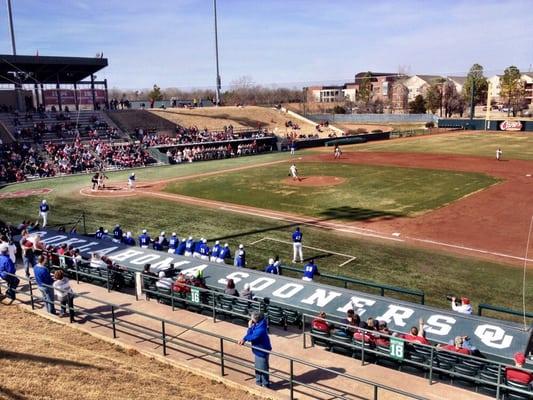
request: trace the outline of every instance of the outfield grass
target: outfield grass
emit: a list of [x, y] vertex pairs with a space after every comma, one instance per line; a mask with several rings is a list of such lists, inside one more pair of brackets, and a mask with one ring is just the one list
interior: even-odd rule
[[[321, 252], [305, 250], [304, 257], [316, 256], [321, 271], [405, 287], [423, 289], [426, 294], [427, 304], [449, 307], [445, 299], [446, 294], [469, 295], [475, 304], [483, 302], [519, 308], [522, 278], [522, 271], [517, 268], [474, 259], [451, 256], [443, 253], [421, 250], [401, 245], [392, 245], [357, 239], [345, 235], [312, 228], [303, 227], [305, 244], [355, 256], [356, 260], [343, 267], [338, 266], [347, 259], [337, 256], [329, 256]], [[100, 226], [112, 228], [115, 223], [121, 223], [124, 229], [133, 231], [137, 235], [143, 227], [155, 234], [162, 230], [169, 232], [175, 231], [180, 235], [204, 236], [212, 241], [217, 239], [229, 243], [233, 249], [240, 243], [247, 245], [250, 266], [263, 268], [268, 257], [279, 254], [284, 262], [290, 262], [291, 245], [264, 240], [254, 246], [249, 244], [265, 237], [288, 241], [294, 228], [292, 224], [218, 210], [211, 210], [158, 199], [138, 198], [95, 199], [82, 198], [63, 190], [51, 193], [48, 197], [51, 207], [50, 221], [53, 225], [77, 218], [83, 210], [86, 214], [88, 231], [93, 231]], [[19, 221], [28, 217], [35, 217], [39, 197], [33, 196], [19, 199], [8, 199], [0, 201], [1, 217], [13, 221]], [[533, 289], [533, 280], [529, 279], [526, 288], [530, 305]]]
[[315, 187], [293, 186], [283, 182], [288, 172], [287, 164], [281, 164], [238, 172], [171, 183], [164, 189], [169, 192], [210, 199], [324, 218], [338, 218], [348, 220], [362, 220], [383, 217], [413, 216], [442, 206], [497, 182], [497, 179], [484, 174], [408, 168], [328, 163], [302, 163], [297, 165], [303, 176], [334, 176], [347, 179], [343, 184], [333, 186]]
[[456, 154], [477, 156], [495, 158], [495, 153], [498, 146], [502, 149], [504, 159], [514, 159], [533, 160], [533, 135], [522, 133], [452, 133], [446, 134], [405, 139], [374, 142], [358, 145], [346, 146], [346, 150], [355, 151], [382, 151], [405, 152]]

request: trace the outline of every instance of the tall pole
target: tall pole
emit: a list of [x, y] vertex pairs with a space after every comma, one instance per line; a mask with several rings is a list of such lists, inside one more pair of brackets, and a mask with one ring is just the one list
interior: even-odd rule
[[470, 120], [472, 120], [474, 119], [475, 109], [474, 97], [475, 89], [475, 79], [472, 79], [471, 89], [470, 98]]
[[11, 0], [7, 0], [7, 11], [9, 20], [9, 24], [11, 39], [12, 49], [13, 55], [16, 55], [15, 33], [14, 30], [13, 18], [12, 11]]
[[221, 81], [219, 69], [219, 65], [218, 44], [218, 39], [217, 16], [217, 11], [216, 0], [213, 0], [214, 10], [214, 18], [215, 36], [215, 40], [216, 62], [216, 106], [218, 106], [220, 102], [220, 97]]

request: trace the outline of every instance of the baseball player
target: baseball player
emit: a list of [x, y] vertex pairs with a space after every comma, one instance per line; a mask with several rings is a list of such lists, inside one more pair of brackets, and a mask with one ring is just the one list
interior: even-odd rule
[[132, 172], [128, 179], [128, 184], [129, 190], [135, 190], [136, 183], [135, 179], [136, 180], [135, 174], [136, 173]]
[[98, 184], [99, 174], [98, 172], [92, 177], [91, 181], [92, 185], [92, 189], [90, 190], [94, 191], [98, 189]]
[[228, 243], [225, 243], [223, 247], [220, 249], [218, 256], [216, 260], [217, 263], [224, 263], [226, 258], [231, 258], [231, 252]]
[[221, 243], [217, 240], [215, 243], [215, 244], [211, 250], [210, 259], [211, 262], [216, 262], [216, 258], [217, 259], [219, 254], [222, 247], [220, 244]]
[[175, 254], [179, 255], [183, 255], [185, 254], [186, 244], [186, 239], [184, 238], [183, 237], [180, 243], [179, 241], [179, 244], [175, 252]]
[[47, 205], [47, 201], [43, 199], [39, 207], [39, 219], [42, 218], [43, 220], [43, 222], [42, 227], [45, 228], [47, 224], [47, 218], [49, 210], [50, 209], [48, 203]]
[[184, 255], [189, 257], [192, 256], [194, 249], [194, 243], [192, 235], [191, 237], [190, 235], [186, 242], [185, 247]]
[[320, 274], [318, 270], [318, 268], [314, 262], [314, 260], [309, 260], [311, 261], [307, 264], [306, 264], [304, 268], [302, 280], [307, 281], [313, 281], [315, 275], [320, 277]]
[[173, 232], [168, 242], [168, 253], [175, 254], [180, 242], [175, 232]]
[[209, 261], [209, 255], [210, 249], [208, 245], [207, 244], [207, 240], [204, 238], [202, 241], [202, 243], [199, 249], [200, 257], [201, 259], [205, 261]]
[[200, 249], [201, 248], [204, 240], [203, 236], [200, 240], [196, 242], [193, 248], [193, 255], [192, 253], [193, 258], [201, 258]]
[[342, 154], [340, 147], [337, 143], [335, 146], [334, 153], [334, 158], [336, 159], [340, 159], [340, 158]]
[[122, 240], [125, 245], [131, 246], [135, 246], [135, 241], [133, 237], [131, 232], [127, 232], [126, 235], [127, 236], [124, 236]]
[[290, 153], [291, 155], [295, 155], [296, 146], [294, 141], [292, 141], [290, 145]]
[[501, 149], [502, 148], [498, 148], [496, 151], [496, 158], [499, 162], [501, 160], [503, 153]]
[[95, 238], [99, 239], [103, 239], [102, 238], [104, 234], [104, 229], [103, 227], [99, 227], [99, 228], [95, 233]]
[[246, 267], [246, 253], [243, 244], [240, 244], [238, 249], [235, 255], [234, 262], [234, 266], [239, 267], [237, 268], [242, 268]]
[[139, 237], [139, 246], [142, 248], [146, 249], [148, 248], [151, 241], [150, 237], [147, 233], [147, 229], [143, 229], [142, 233]]
[[303, 257], [302, 240], [303, 236], [301, 232], [299, 227], [297, 227], [295, 231], [294, 231], [292, 235], [293, 247], [293, 261], [291, 262], [295, 263], [298, 262], [297, 259], [299, 256], [300, 262], [303, 262]]
[[120, 243], [123, 237], [123, 232], [119, 224], [117, 224], [114, 229], [113, 232], [113, 241]]
[[298, 171], [295, 165], [296, 164], [292, 164], [290, 168], [289, 169], [289, 176], [292, 176], [293, 180], [297, 180], [299, 181], [301, 180], [299, 176], [298, 175]]
[[265, 268], [265, 272], [268, 273], [279, 275], [279, 270], [277, 266], [276, 267], [275, 262], [273, 258], [270, 258], [267, 267]]

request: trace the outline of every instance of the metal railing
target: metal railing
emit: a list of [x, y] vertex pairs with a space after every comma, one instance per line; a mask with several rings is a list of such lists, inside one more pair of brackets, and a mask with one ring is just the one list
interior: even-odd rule
[[[237, 340], [189, 325], [165, 319], [78, 293], [75, 297], [97, 303], [100, 311], [104, 307], [109, 307], [110, 314], [96, 314], [85, 308], [75, 306], [75, 313], [87, 316], [94, 320], [100, 320], [105, 322], [101, 327], [110, 328], [114, 339], [118, 338], [118, 332], [131, 335], [128, 331], [148, 336], [150, 340], [161, 344], [162, 354], [167, 357], [169, 350], [175, 350], [168, 345], [175, 345], [193, 350], [216, 360], [220, 369], [220, 375], [225, 376], [226, 365], [230, 363], [251, 370], [256, 370], [253, 363], [245, 362], [224, 350], [226, 344], [238, 344]], [[369, 380], [328, 368], [300, 359], [276, 352], [267, 350], [249, 345], [244, 345], [251, 349], [257, 349], [269, 354], [269, 356], [288, 361], [289, 372], [279, 371], [274, 372], [258, 370], [288, 383], [291, 400], [295, 399], [296, 385], [307, 389], [340, 399], [348, 399], [349, 394], [339, 392], [319, 384], [302, 382], [294, 373], [295, 366], [303, 366], [350, 380], [354, 382], [371, 386], [373, 390], [373, 399], [378, 400], [380, 392], [389, 392], [418, 400], [427, 400], [424, 397]], [[198, 342], [167, 334], [168, 326], [179, 328], [218, 340], [218, 350], [196, 343]], [[21, 276], [16, 277], [27, 282], [28, 292], [18, 289], [17, 293], [29, 296], [32, 309], [35, 309], [36, 301], [46, 301], [43, 297], [34, 295], [32, 280]], [[159, 329], [155, 330], [153, 328], [126, 320], [116, 311], [122, 311], [126, 315], [135, 315], [158, 323]], [[0, 286], [7, 287], [6, 282], [0, 282]]]
[[[351, 342], [341, 341], [330, 335], [326, 336], [318, 335], [310, 331], [306, 331], [306, 327], [312, 327], [312, 321], [318, 317], [304, 314], [302, 330], [303, 344], [304, 349], [308, 347], [306, 337], [311, 337], [312, 347], [315, 341], [327, 343], [352, 350], [354, 358], [356, 351], [360, 352], [361, 365], [364, 365], [368, 354], [372, 356], [395, 360], [399, 365], [404, 364], [411, 365], [424, 371], [424, 375], [428, 373], [429, 384], [432, 386], [434, 373], [449, 375], [452, 379], [455, 377], [478, 384], [494, 387], [496, 399], [500, 399], [503, 392], [509, 391], [515, 393], [533, 395], [533, 392], [507, 386], [504, 377], [505, 370], [510, 365], [476, 356], [461, 354], [416, 342], [409, 342], [400, 336], [390, 335], [379, 332], [350, 325], [325, 318], [319, 318], [328, 323], [332, 329], [348, 330], [347, 338], [352, 338]], [[469, 376], [448, 368], [441, 368], [439, 358], [442, 353], [458, 360], [469, 360], [474, 365], [490, 365], [496, 367], [497, 381], [489, 381], [477, 376]], [[381, 351], [365, 343], [365, 337], [378, 337], [402, 341], [406, 346], [415, 346], [413, 352], [423, 356], [424, 362], [417, 361], [407, 358], [403, 354], [400, 360], [391, 354]], [[355, 339], [349, 336], [356, 332], [360, 333], [361, 339]], [[530, 373], [531, 371], [524, 368], [512, 367], [513, 369], [522, 370]]]
[[501, 306], [497, 306], [483, 303], [478, 305], [478, 315], [482, 317], [482, 311], [484, 310], [488, 310], [506, 314], [523, 317], [529, 318], [533, 318], [533, 313], [531, 312], [527, 312], [516, 310]]
[[[419, 302], [423, 305], [425, 302], [425, 293], [421, 290], [413, 289], [409, 289], [362, 280], [336, 275], [321, 273], [319, 277], [330, 279], [341, 283], [346, 290], [349, 284], [357, 285], [380, 290], [380, 295], [385, 297], [385, 291], [409, 295], [417, 297]], [[284, 270], [303, 274], [302, 270], [294, 267], [284, 266], [280, 266], [280, 274]]]

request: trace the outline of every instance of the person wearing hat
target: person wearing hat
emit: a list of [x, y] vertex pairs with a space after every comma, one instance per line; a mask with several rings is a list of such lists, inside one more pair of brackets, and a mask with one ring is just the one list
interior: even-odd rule
[[136, 179], [135, 174], [136, 173], [132, 172], [129, 177], [128, 180], [128, 186], [129, 190], [135, 190], [136, 184]]
[[270, 258], [268, 262], [268, 264], [266, 268], [265, 267], [265, 272], [267, 273], [279, 275], [279, 270], [277, 266], [275, 264], [275, 260], [272, 258]]
[[272, 349], [271, 343], [268, 334], [268, 325], [267, 320], [261, 312], [253, 311], [248, 325], [248, 329], [245, 336], [239, 341], [239, 345], [243, 345], [247, 342], [250, 342], [253, 347], [252, 349], [255, 359], [255, 366], [256, 384], [263, 387], [268, 388], [270, 387], [269, 376], [269, 353]]
[[451, 305], [453, 310], [460, 313], [469, 315], [472, 314], [472, 307], [470, 303], [470, 300], [466, 297], [461, 297], [461, 304], [459, 305], [456, 304], [456, 297], [452, 297], [451, 300]]
[[126, 245], [131, 246], [135, 246], [135, 241], [133, 237], [132, 238], [132, 233], [128, 231], [124, 237], [122, 238], [122, 242]]
[[205, 238], [204, 240], [203, 236], [200, 240], [195, 243], [193, 248], [193, 252], [192, 256], [195, 258], [200, 258], [201, 256], [200, 250], [204, 243]]
[[223, 247], [220, 250], [218, 256], [216, 260], [217, 263], [225, 263], [225, 259], [227, 258], [231, 258], [231, 251], [229, 247], [228, 243], [225, 243]]
[[30, 267], [33, 267], [35, 260], [35, 254], [33, 248], [34, 246], [32, 241], [30, 241], [30, 236], [27, 230], [23, 230], [21, 234], [21, 238], [19, 242], [22, 253], [22, 259], [26, 277], [30, 278]]
[[219, 254], [222, 247], [220, 244], [221, 243], [217, 240], [211, 250], [210, 259], [211, 262], [216, 262], [217, 259]]
[[159, 251], [161, 251], [165, 249], [168, 245], [168, 241], [166, 238], [166, 233], [163, 231], [162, 231], [157, 239], [153, 241], [153, 249]]
[[317, 265], [315, 264], [314, 259], [311, 259], [308, 264], [307, 263], [304, 267], [302, 280], [307, 281], [313, 281], [315, 275], [320, 276]]
[[138, 239], [139, 241], [139, 246], [142, 248], [146, 249], [148, 248], [151, 241], [150, 237], [148, 234], [146, 229], [143, 229], [141, 234]]
[[199, 249], [200, 257], [201, 259], [205, 261], [209, 261], [209, 257], [210, 249], [208, 245], [207, 244], [207, 239], [203, 238], [202, 243]]
[[298, 258], [301, 259], [298, 261], [303, 262], [302, 241], [303, 236], [301, 232], [299, 227], [297, 227], [295, 231], [294, 231], [292, 235], [293, 247], [293, 263], [296, 263]]
[[158, 275], [159, 279], [156, 283], [156, 287], [160, 289], [165, 289], [172, 290], [172, 287], [174, 283], [174, 280], [170, 277], [167, 276], [166, 272], [162, 270], [163, 271], [159, 271]]
[[113, 241], [120, 243], [120, 242], [123, 238], [123, 232], [119, 224], [117, 224], [114, 229], [113, 232]]
[[243, 244], [239, 244], [239, 248], [236, 252], [234, 262], [234, 266], [239, 267], [237, 268], [242, 268], [246, 267], [246, 252]]
[[175, 232], [173, 232], [169, 240], [168, 241], [168, 253], [175, 254], [180, 242]]
[[16, 269], [15, 265], [9, 256], [9, 248], [7, 243], [0, 243], [0, 276], [7, 284], [8, 288], [6, 292], [7, 297], [13, 302], [16, 297], [16, 289], [20, 281], [15, 275], [16, 273]]
[[[528, 371], [514, 368], [508, 366], [505, 371], [506, 379], [508, 381], [524, 385], [532, 385], [533, 390], [533, 373]], [[525, 353], [517, 352], [514, 356], [515, 367], [519, 368], [523, 368], [526, 361]]]
[[185, 248], [184, 255], [189, 257], [192, 256], [194, 249], [194, 241], [192, 236], [189, 236], [185, 244]]
[[175, 253], [178, 255], [183, 255], [185, 254], [186, 246], [186, 239], [184, 238], [183, 237], [180, 243], [179, 241], [179, 244], [177, 248]]
[[50, 208], [45, 199], [43, 199], [39, 207], [39, 218], [42, 218], [43, 220], [42, 228], [45, 228], [47, 224], [47, 220], [48, 214]]

